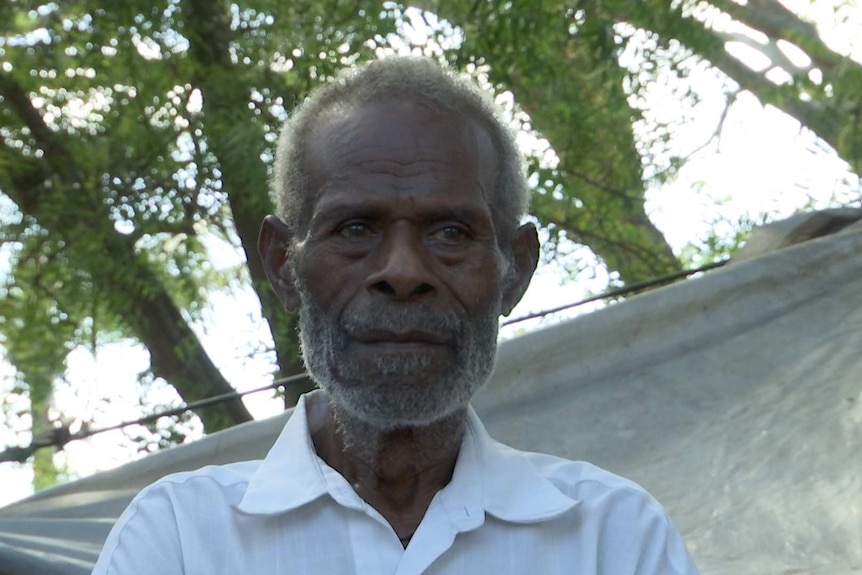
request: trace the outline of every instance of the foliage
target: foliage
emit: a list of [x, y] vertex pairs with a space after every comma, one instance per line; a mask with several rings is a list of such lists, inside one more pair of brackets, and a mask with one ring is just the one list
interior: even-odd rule
[[[727, 75], [728, 98], [743, 89], [792, 115], [831, 145], [858, 172], [861, 166], [862, 65], [829, 49], [813, 25], [772, 0], [751, 0], [744, 6], [730, 0], [525, 2], [438, 0], [418, 3], [425, 13], [393, 3], [250, 0], [234, 3], [218, 0], [82, 0], [60, 3], [14, 0], [0, 4], [0, 191], [10, 202], [0, 208], [0, 239], [12, 265], [0, 288], [0, 332], [5, 350], [38, 413], [49, 399], [52, 382], [63, 375], [65, 355], [78, 344], [94, 347], [111, 338], [133, 338], [150, 350], [152, 376], [165, 379], [189, 402], [232, 389], [189, 325], [206, 309], [207, 293], [247, 283], [253, 287], [273, 341], [278, 376], [300, 372], [295, 318], [284, 311], [268, 288], [255, 248], [260, 219], [272, 209], [267, 193], [274, 142], [280, 123], [309, 90], [344, 67], [401, 46], [440, 57], [472, 73], [508, 100], [514, 123], [540, 137], [547, 147], [532, 156], [533, 214], [550, 235], [549, 254], [566, 239], [588, 246], [626, 284], [680, 269], [681, 263], [643, 208], [646, 187], [670, 178], [683, 160], [668, 152], [669, 128], [643, 114], [644, 98], [661, 73], [683, 77], [695, 67], [713, 65]], [[208, 432], [250, 419], [239, 400], [200, 413]], [[205, 245], [212, 236], [231, 243], [245, 254], [246, 265], [241, 270], [217, 266]], [[727, 53], [727, 41], [746, 42], [771, 58], [773, 67], [756, 72]], [[412, 43], [396, 34], [418, 16], [430, 38]], [[729, 17], [766, 35], [760, 43], [721, 23]], [[779, 48], [790, 43], [809, 56], [808, 66], [789, 60]], [[289, 390], [285, 401], [290, 404], [304, 387]], [[180, 440], [165, 431], [163, 444]], [[778, 84], [770, 70], [785, 71]], [[636, 139], [632, 125], [643, 127]]]

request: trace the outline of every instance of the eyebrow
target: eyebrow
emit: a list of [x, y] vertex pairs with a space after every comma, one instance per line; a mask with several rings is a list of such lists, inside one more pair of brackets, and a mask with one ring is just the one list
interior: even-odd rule
[[431, 210], [427, 215], [423, 215], [422, 219], [426, 221], [443, 221], [448, 220], [473, 223], [476, 222], [480, 223], [491, 220], [490, 206], [487, 211], [470, 207], [447, 207]]

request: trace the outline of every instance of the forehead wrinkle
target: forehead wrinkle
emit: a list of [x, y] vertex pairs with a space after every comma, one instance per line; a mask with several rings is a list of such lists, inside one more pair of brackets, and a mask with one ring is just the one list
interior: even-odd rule
[[426, 164], [434, 165], [438, 164], [446, 166], [452, 165], [453, 163], [447, 160], [431, 158], [409, 159], [403, 160], [395, 158], [387, 158], [383, 159], [370, 159], [357, 161], [351, 164], [352, 165], [364, 167], [369, 166], [373, 167], [378, 164], [392, 164], [396, 166], [401, 166], [406, 167], [414, 165], [422, 166]]
[[[318, 189], [322, 193], [345, 185], [355, 189], [370, 191], [379, 191], [404, 189], [409, 190], [424, 190], [431, 194], [456, 184], [457, 176], [452, 169], [453, 163], [445, 160], [394, 161], [390, 159], [374, 159], [346, 166], [340, 166], [327, 170]], [[481, 176], [474, 177], [471, 183], [480, 190], [484, 199], [488, 200], [486, 189], [481, 180]], [[350, 169], [361, 168], [364, 174], [382, 178], [378, 181], [366, 181]]]
[[370, 164], [388, 162], [396, 165], [425, 164], [452, 164], [451, 158], [441, 157], [439, 148], [429, 146], [423, 141], [400, 141], [398, 150], [393, 154], [390, 141], [384, 142], [366, 132], [358, 132], [353, 142], [359, 142], [363, 145], [357, 148], [347, 143], [338, 142], [320, 149], [327, 161], [347, 166], [362, 166]]
[[[406, 202], [415, 209], [420, 208], [426, 203], [435, 204], [435, 198], [443, 191], [431, 190], [418, 196], [410, 194], [416, 189], [410, 181], [401, 181], [383, 186], [357, 182], [346, 176], [327, 183], [320, 189], [310, 217], [314, 219], [325, 211], [352, 209], [358, 212], [376, 212]], [[486, 189], [478, 178], [473, 183], [480, 194], [481, 200], [478, 205], [472, 202], [468, 204], [434, 211], [449, 211], [456, 210], [482, 212], [492, 215], [493, 211]], [[328, 192], [344, 189], [345, 184], [356, 193], [343, 198], [333, 199]], [[361, 200], [355, 197], [360, 193], [365, 194]]]

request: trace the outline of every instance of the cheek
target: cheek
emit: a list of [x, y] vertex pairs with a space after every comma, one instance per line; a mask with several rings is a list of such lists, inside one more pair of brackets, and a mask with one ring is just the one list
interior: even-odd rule
[[503, 275], [501, 267], [492, 262], [482, 262], [477, 259], [466, 265], [450, 270], [446, 283], [462, 304], [474, 316], [483, 315], [492, 311], [499, 313], [503, 287]]
[[307, 250], [302, 255], [295, 271], [304, 289], [306, 296], [312, 296], [315, 303], [328, 312], [330, 307], [341, 307], [361, 283], [357, 277], [354, 262], [346, 261], [342, 258], [334, 257], [325, 250]]

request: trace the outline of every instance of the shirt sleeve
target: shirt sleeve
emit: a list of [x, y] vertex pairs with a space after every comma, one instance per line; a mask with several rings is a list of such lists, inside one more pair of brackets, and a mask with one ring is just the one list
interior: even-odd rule
[[698, 571], [684, 544], [681, 536], [663, 507], [648, 493], [639, 486], [630, 482], [618, 480], [614, 488], [598, 487], [597, 483], [590, 484], [591, 490], [583, 490], [586, 500], [580, 512], [585, 518], [583, 527], [595, 540], [598, 553], [596, 570], [601, 575], [698, 575]]
[[656, 503], [657, 510], [653, 507], [648, 508], [655, 516], [646, 518], [649, 527], [645, 534], [636, 572], [637, 575], [699, 575], [698, 571], [686, 548], [681, 536], [663, 509]]
[[109, 534], [91, 575], [180, 575], [184, 573], [182, 548], [173, 504], [166, 485], [156, 483], [139, 493], [117, 521]]

